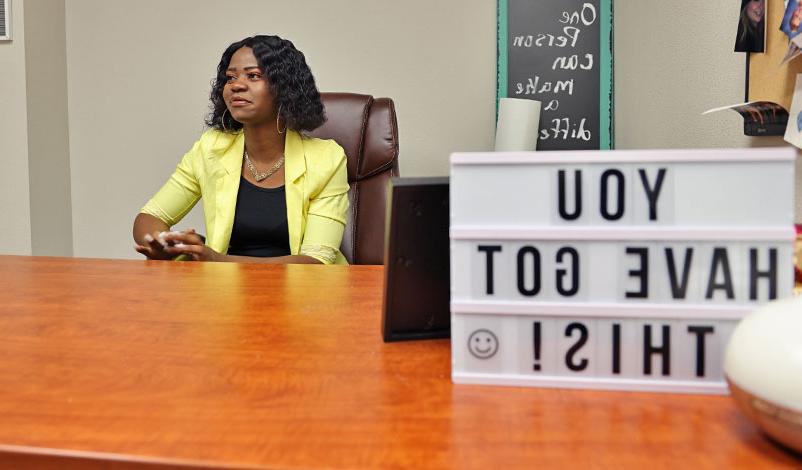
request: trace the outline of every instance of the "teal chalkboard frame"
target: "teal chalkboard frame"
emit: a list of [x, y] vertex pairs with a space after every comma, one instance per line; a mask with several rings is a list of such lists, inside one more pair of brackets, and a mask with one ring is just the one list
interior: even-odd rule
[[[605, 150], [614, 148], [614, 114], [613, 110], [614, 96], [613, 75], [614, 71], [613, 54], [613, 0], [599, 0], [600, 18], [600, 55], [599, 59], [600, 89], [599, 103], [600, 117], [600, 129], [608, 129], [608, 132], [600, 132], [600, 149]], [[508, 97], [508, 29], [507, 25], [508, 11], [508, 0], [497, 0], [497, 88], [496, 107], [498, 111], [498, 103], [501, 97]], [[530, 0], [534, 1], [548, 1], [546, 0]]]

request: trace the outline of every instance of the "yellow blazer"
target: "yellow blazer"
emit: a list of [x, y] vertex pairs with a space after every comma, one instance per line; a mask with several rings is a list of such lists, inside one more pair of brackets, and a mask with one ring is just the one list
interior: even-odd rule
[[[343, 235], [349, 202], [348, 198], [347, 165], [344, 150], [334, 141], [307, 137], [288, 129], [285, 144], [285, 187], [290, 250], [292, 255], [301, 254], [311, 256], [326, 264], [348, 264], [339, 249]], [[220, 253], [227, 253], [232, 232], [243, 159], [244, 135], [241, 131], [234, 134], [208, 129], [185, 155], [168, 181], [140, 211], [157, 217], [171, 227], [178, 222], [202, 199], [207, 236], [206, 245]]]

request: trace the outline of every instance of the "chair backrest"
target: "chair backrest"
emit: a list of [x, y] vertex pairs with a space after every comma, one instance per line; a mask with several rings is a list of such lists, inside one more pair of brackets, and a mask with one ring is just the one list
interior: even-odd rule
[[327, 120], [325, 124], [309, 134], [315, 137], [333, 139], [343, 147], [347, 156], [350, 206], [346, 228], [340, 250], [351, 264], [383, 264], [385, 233], [386, 193], [390, 177], [398, 175], [398, 132], [394, 104], [390, 98], [374, 98], [369, 95], [346, 93], [320, 93], [326, 110]]

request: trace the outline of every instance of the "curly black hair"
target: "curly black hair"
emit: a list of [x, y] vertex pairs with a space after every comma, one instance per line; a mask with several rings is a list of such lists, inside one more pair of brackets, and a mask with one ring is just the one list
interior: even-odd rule
[[302, 52], [296, 49], [292, 42], [277, 36], [257, 35], [231, 44], [224, 52], [217, 69], [217, 77], [213, 80], [210, 95], [211, 111], [204, 122], [210, 127], [225, 132], [233, 132], [242, 128], [243, 124], [233, 119], [230, 113], [225, 113], [227, 108], [223, 98], [223, 89], [226, 83], [226, 72], [233, 54], [242, 47], [251, 48], [259, 66], [264, 72], [275, 101], [280, 107], [280, 117], [285, 123], [287, 128], [297, 131], [311, 131], [323, 124], [326, 120], [324, 108], [314, 78]]

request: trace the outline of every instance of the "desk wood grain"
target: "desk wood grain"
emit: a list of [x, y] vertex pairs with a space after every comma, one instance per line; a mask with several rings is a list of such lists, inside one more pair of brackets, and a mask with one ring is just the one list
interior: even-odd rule
[[448, 340], [383, 344], [380, 333], [382, 269], [378, 267], [281, 266], [17, 257], [0, 257], [0, 468], [154, 468], [159, 467], [278, 468], [566, 468], [769, 468], [802, 466], [802, 460], [772, 444], [736, 410], [729, 397], [606, 392], [455, 385], [450, 382], [450, 352]]

